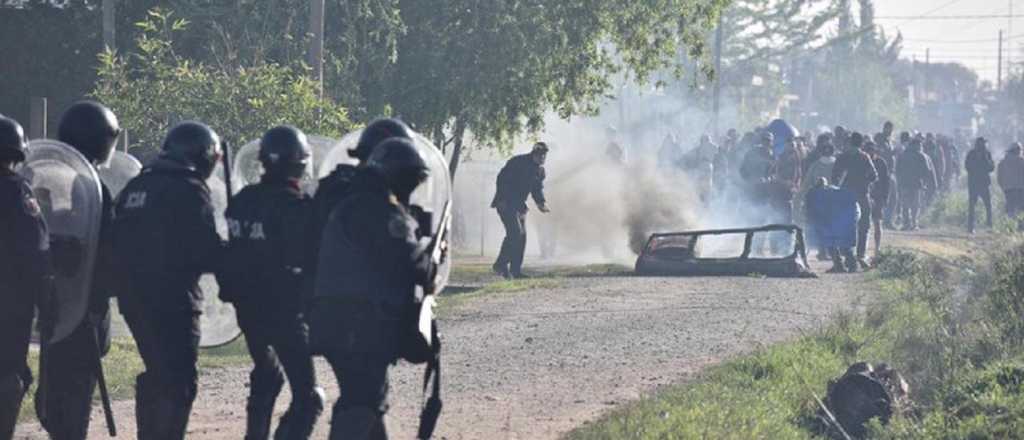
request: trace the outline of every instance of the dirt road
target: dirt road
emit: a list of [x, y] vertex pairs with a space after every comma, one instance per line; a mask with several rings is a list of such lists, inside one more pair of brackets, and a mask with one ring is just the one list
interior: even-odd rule
[[[582, 277], [553, 279], [546, 289], [492, 294], [466, 301], [445, 312], [441, 324], [446, 336], [445, 373], [445, 408], [437, 438], [458, 439], [552, 439], [611, 408], [654, 391], [659, 386], [684, 380], [705, 366], [762, 345], [785, 339], [822, 324], [833, 312], [855, 306], [864, 293], [864, 275], [826, 275], [818, 279]], [[248, 377], [244, 367], [204, 371], [190, 429], [189, 439], [240, 439], [244, 433], [244, 407]], [[393, 374], [393, 408], [388, 422], [395, 438], [414, 438], [420, 391], [421, 369], [400, 365]], [[132, 401], [115, 402], [115, 410], [121, 421], [122, 438], [134, 438]], [[339, 392], [326, 364], [320, 362], [317, 369], [332, 401]], [[105, 438], [102, 416], [96, 408], [91, 438]], [[19, 438], [44, 438], [36, 426], [19, 426]], [[324, 414], [315, 438], [326, 438], [329, 415]], [[286, 392], [279, 401], [279, 414], [289, 400]]]

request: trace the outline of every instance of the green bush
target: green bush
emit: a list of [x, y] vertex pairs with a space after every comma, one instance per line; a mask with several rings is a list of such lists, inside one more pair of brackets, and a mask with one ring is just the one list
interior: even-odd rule
[[307, 75], [304, 67], [263, 64], [229, 70], [191, 61], [175, 53], [173, 40], [176, 34], [187, 31], [188, 22], [173, 17], [170, 11], [153, 9], [145, 21], [136, 25], [143, 31], [137, 41], [138, 52], [121, 56], [110, 52], [101, 54], [98, 81], [91, 95], [113, 109], [128, 132], [131, 146], [138, 157], [150, 157], [157, 151], [169, 126], [184, 120], [198, 120], [208, 124], [234, 146], [256, 139], [268, 128], [283, 123], [294, 125], [308, 133], [336, 137], [352, 129], [346, 109], [327, 99], [320, 99], [319, 84]]

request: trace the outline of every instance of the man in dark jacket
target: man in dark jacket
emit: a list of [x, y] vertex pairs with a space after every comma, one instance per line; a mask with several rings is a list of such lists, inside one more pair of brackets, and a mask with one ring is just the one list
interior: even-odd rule
[[882, 155], [880, 154], [879, 149], [874, 143], [869, 143], [864, 150], [871, 158], [875, 167], [879, 177], [872, 185], [869, 195], [872, 209], [871, 216], [874, 232], [874, 251], [876, 255], [880, 252], [882, 236], [882, 222], [888, 201], [891, 188], [891, 178], [889, 165]]
[[866, 258], [867, 235], [871, 226], [871, 203], [869, 192], [871, 186], [878, 178], [878, 173], [871, 158], [862, 150], [864, 139], [860, 133], [854, 132], [849, 137], [849, 148], [838, 157], [832, 173], [832, 181], [837, 183], [839, 187], [853, 193], [857, 196], [860, 215], [858, 226], [857, 244], [856, 248], [858, 261], [863, 270], [869, 267]]
[[996, 168], [991, 154], [987, 148], [987, 139], [980, 137], [975, 140], [974, 148], [968, 152], [965, 161], [965, 166], [968, 177], [968, 190], [969, 194], [968, 213], [968, 233], [975, 233], [975, 207], [979, 198], [984, 202], [987, 216], [987, 225], [990, 229], [993, 225], [990, 187], [991, 183], [991, 174]]
[[537, 142], [530, 153], [516, 156], [510, 159], [498, 174], [496, 184], [496, 191], [491, 207], [496, 209], [506, 231], [498, 257], [492, 267], [496, 273], [506, 278], [523, 278], [522, 267], [527, 240], [526, 217], [528, 210], [526, 203], [527, 196], [532, 196], [542, 214], [549, 212], [543, 190], [545, 175], [544, 165], [549, 148], [544, 142]]
[[388, 409], [388, 370], [398, 359], [408, 313], [413, 310], [418, 296], [434, 293], [433, 282], [436, 270], [424, 231], [412, 214], [414, 207], [410, 205], [410, 195], [428, 176], [427, 164], [409, 140], [392, 138], [375, 147], [366, 166], [356, 172], [349, 195], [333, 211], [324, 231], [319, 266], [333, 269], [318, 272], [310, 321], [311, 337], [322, 342], [325, 357], [332, 367], [343, 392], [333, 407], [330, 440], [387, 440], [384, 417]]
[[39, 205], [26, 180], [14, 172], [14, 167], [25, 160], [25, 142], [22, 127], [14, 120], [0, 115], [0, 208], [0, 254], [0, 296], [0, 438], [9, 439], [13, 436], [23, 398], [33, 380], [27, 361], [34, 309], [39, 307], [41, 337], [49, 337], [53, 322], [52, 297], [54, 289], [54, 276], [50, 258], [48, 230]]
[[274, 405], [287, 377], [291, 390], [291, 405], [282, 418], [275, 433], [275, 439], [300, 440], [308, 439], [324, 405], [323, 391], [318, 388], [308, 340], [308, 329], [304, 319], [307, 302], [302, 286], [306, 285], [304, 267], [311, 199], [301, 191], [300, 183], [312, 154], [305, 134], [293, 126], [281, 126], [270, 129], [261, 139], [259, 157], [265, 171], [260, 182], [242, 189], [232, 200], [225, 214], [231, 236], [219, 280], [222, 286], [221, 297], [233, 303], [254, 365], [251, 371], [247, 415], [246, 440], [265, 440], [269, 438]]
[[[109, 189], [101, 181], [101, 195], [102, 199], [101, 222], [87, 315], [72, 334], [50, 346], [46, 363], [48, 383], [45, 399], [41, 397], [37, 388], [37, 413], [39, 413], [39, 402], [46, 402], [45, 416], [40, 422], [51, 437], [64, 440], [85, 439], [87, 435], [100, 360], [108, 351], [110, 346], [110, 298], [118, 293], [113, 290], [113, 269], [110, 234], [113, 217], [113, 200]], [[108, 162], [121, 130], [117, 118], [110, 109], [96, 102], [82, 101], [72, 105], [62, 114], [58, 129], [58, 140], [75, 148], [94, 166]]]
[[934, 189], [937, 184], [935, 172], [930, 160], [921, 150], [921, 139], [911, 139], [907, 147], [897, 160], [896, 167], [896, 173], [900, 196], [900, 204], [903, 210], [903, 231], [918, 229], [918, 217], [921, 207], [921, 200], [922, 192]]
[[199, 321], [204, 297], [199, 281], [201, 274], [217, 272], [223, 258], [222, 241], [216, 229], [210, 191], [206, 184], [222, 152], [220, 137], [205, 125], [197, 122], [183, 122], [171, 129], [165, 139], [161, 155], [138, 176], [129, 182], [118, 198], [113, 237], [116, 254], [126, 274], [127, 291], [119, 297], [120, 308], [134, 337], [146, 369], [136, 379], [136, 416], [138, 439], [184, 439], [191, 408], [197, 392], [197, 364], [200, 335]]
[[[1000, 162], [998, 166], [997, 176], [999, 185], [1003, 190], [1006, 201], [1006, 211], [1008, 216], [1012, 219], [1024, 212], [1024, 151], [1022, 151], [1022, 146], [1019, 142], [1011, 145]], [[1024, 219], [1021, 219], [1020, 225], [1024, 228]]]
[[952, 164], [946, 164], [945, 154], [941, 146], [936, 140], [934, 134], [929, 133], [924, 137], [923, 150], [929, 158], [932, 164], [936, 177], [936, 187], [927, 193], [926, 202], [926, 206], [930, 206], [938, 197], [939, 193], [947, 190], [946, 173], [946, 168]]

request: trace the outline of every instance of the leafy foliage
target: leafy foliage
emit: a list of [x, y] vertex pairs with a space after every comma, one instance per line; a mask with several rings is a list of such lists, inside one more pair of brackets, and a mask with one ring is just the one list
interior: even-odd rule
[[122, 125], [128, 129], [133, 148], [139, 149], [136, 154], [148, 157], [158, 150], [163, 135], [171, 125], [184, 120], [200, 120], [210, 125], [225, 139], [236, 145], [255, 139], [271, 126], [284, 123], [292, 124], [308, 132], [331, 136], [338, 136], [353, 128], [345, 109], [329, 100], [319, 100], [317, 83], [304, 74], [292, 68], [275, 64], [233, 68], [225, 70], [181, 57], [175, 51], [173, 37], [185, 31], [190, 23], [169, 13], [155, 8], [149, 15], [148, 19], [137, 24], [142, 31], [137, 42], [138, 52], [121, 57], [109, 52], [102, 55], [98, 83], [91, 96], [109, 105], [120, 117]]

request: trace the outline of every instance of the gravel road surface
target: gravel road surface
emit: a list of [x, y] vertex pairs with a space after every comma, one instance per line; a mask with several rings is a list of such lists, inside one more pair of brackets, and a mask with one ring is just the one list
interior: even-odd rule
[[[856, 306], [871, 291], [863, 275], [823, 275], [818, 279], [768, 279], [753, 277], [715, 278], [645, 278], [625, 276], [598, 276], [555, 278], [543, 288], [526, 291], [488, 294], [464, 301], [444, 311], [441, 323], [446, 343], [444, 362], [444, 410], [435, 439], [552, 439], [618, 405], [640, 398], [661, 386], [686, 380], [708, 365], [768, 344], [790, 338], [822, 325], [835, 312]], [[245, 366], [204, 371], [189, 431], [189, 439], [241, 439], [244, 433], [248, 373]], [[393, 439], [412, 439], [415, 434], [419, 408], [422, 368], [400, 364], [392, 375], [392, 409], [388, 421]], [[123, 438], [134, 438], [133, 401], [114, 402]], [[321, 361], [316, 366], [332, 403], [339, 391], [327, 365]], [[106, 438], [102, 415], [95, 405], [90, 438]], [[16, 438], [45, 439], [38, 426], [27, 424], [19, 427]], [[320, 421], [315, 438], [327, 438], [329, 409]], [[283, 412], [289, 399], [286, 391], [279, 400], [278, 415]], [[826, 266], [813, 262], [815, 270], [822, 273]]]

